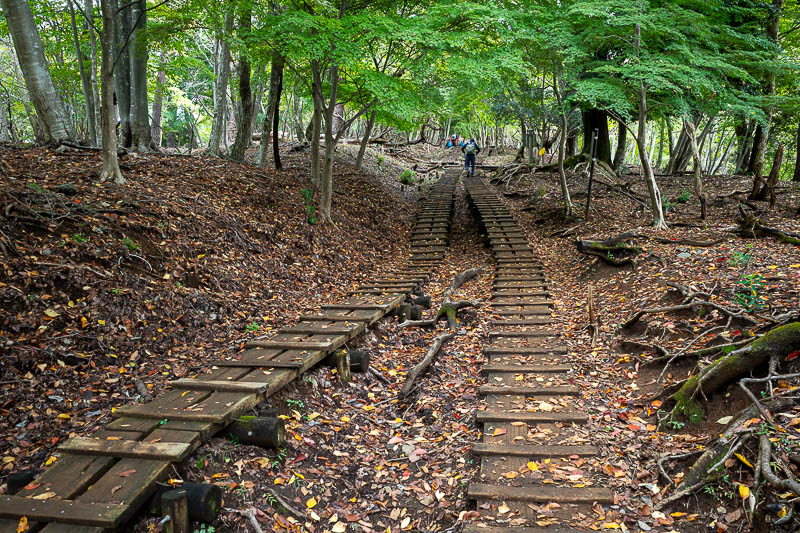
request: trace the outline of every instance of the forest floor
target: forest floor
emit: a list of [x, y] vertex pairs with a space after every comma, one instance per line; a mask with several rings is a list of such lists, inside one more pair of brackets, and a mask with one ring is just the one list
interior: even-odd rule
[[[84, 434], [110, 420], [111, 407], [158, 393], [168, 381], [208, 369], [216, 357], [238, 351], [246, 340], [270, 333], [307, 311], [341, 298], [378, 264], [399, 263], [406, 255], [418, 187], [397, 186], [397, 174], [415, 160], [368, 151], [364, 174], [353, 170], [351, 146], [337, 165], [334, 202], [336, 229], [310, 223], [306, 154], [285, 156], [283, 173], [209, 158], [150, 155], [125, 158], [123, 172], [131, 182], [123, 187], [98, 183], [99, 162], [95, 154], [58, 155], [42, 149], [13, 150], [0, 147], [0, 164], [4, 178], [0, 216], [0, 284], [0, 430], [4, 473], [44, 464], [58, 443], [73, 434]], [[708, 181], [710, 213], [701, 223], [694, 197], [681, 201], [692, 188], [690, 176], [658, 177], [670, 205], [670, 231], [656, 232], [647, 227], [648, 214], [634, 201], [599, 185], [594, 191], [592, 217], [585, 223], [563, 220], [556, 176], [542, 173], [513, 182], [510, 189], [524, 192], [507, 200], [545, 265], [563, 338], [578, 365], [576, 378], [596, 424], [595, 443], [603, 447], [607, 468], [593, 476], [618, 494], [617, 505], [576, 521], [585, 527], [645, 531], [754, 531], [736, 487], [751, 482], [755, 450], [741, 449], [743, 460], [728, 461], [726, 474], [710, 488], [661, 512], [652, 508], [671, 487], [657, 469], [656, 457], [697, 449], [723, 430], [719, 420], [740, 410], [748, 401], [735, 386], [711, 398], [707, 419], [700, 425], [658, 426], [660, 401], [649, 398], [693, 369], [697, 360], [672, 365], [657, 384], [662, 368], [642, 366], [650, 353], [629, 343], [657, 344], [670, 351], [749, 336], [751, 328], [722, 330], [694, 339], [721, 322], [717, 314], [651, 315], [629, 333], [617, 328], [634, 310], [675, 302], [666, 280], [716, 293], [721, 304], [735, 306], [744, 283], [762, 280], [757, 291], [763, 317], [800, 306], [800, 254], [795, 246], [770, 240], [748, 240], [728, 231], [738, 214], [731, 191], [749, 189], [749, 180], [721, 176]], [[477, 469], [467, 450], [480, 434], [474, 422], [482, 345], [486, 342], [489, 317], [479, 309], [461, 313], [457, 337], [448, 343], [407, 401], [396, 399], [406, 373], [424, 354], [437, 331], [398, 328], [394, 317], [379, 322], [360, 342], [390, 384], [359, 374], [350, 385], [341, 385], [328, 368], [316, 367], [267, 402], [287, 417], [287, 445], [279, 451], [236, 445], [222, 435], [205, 444], [178, 472], [185, 478], [224, 485], [226, 510], [214, 524], [218, 531], [249, 531], [248, 521], [233, 510], [252, 507], [265, 530], [301, 525], [309, 531], [455, 531], [478, 514], [464, 502], [465, 487]], [[485, 272], [459, 290], [462, 297], [487, 301], [491, 293], [492, 262], [458, 186], [450, 253], [423, 289], [436, 304], [456, 273], [482, 266]], [[635, 266], [610, 267], [577, 252], [574, 238], [603, 238], [632, 229], [643, 235], [722, 242], [706, 247], [644, 241]], [[797, 233], [800, 223], [791, 208], [800, 205], [798, 188], [781, 188], [777, 208], [762, 221]], [[587, 292], [591, 284], [601, 328], [594, 348], [587, 332]], [[407, 153], [415, 158], [440, 159], [453, 155], [422, 146]], [[796, 410], [783, 419], [788, 439], [797, 445]], [[570, 183], [576, 203], [584, 201], [585, 177], [573, 176]], [[632, 194], [644, 198], [640, 176], [629, 175]], [[154, 518], [140, 518], [136, 529], [158, 531]], [[687, 463], [673, 460], [664, 465], [674, 477]], [[292, 508], [277, 513], [276, 495]]]

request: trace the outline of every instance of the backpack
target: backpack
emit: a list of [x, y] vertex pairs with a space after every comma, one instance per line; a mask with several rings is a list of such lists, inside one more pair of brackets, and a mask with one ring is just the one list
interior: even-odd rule
[[476, 143], [473, 142], [471, 143], [466, 144], [464, 150], [466, 154], [474, 154], [476, 153], [478, 148]]

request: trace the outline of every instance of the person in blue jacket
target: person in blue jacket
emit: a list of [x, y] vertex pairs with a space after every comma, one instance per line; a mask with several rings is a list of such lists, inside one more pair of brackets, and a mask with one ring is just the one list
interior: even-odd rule
[[468, 141], [462, 144], [461, 149], [465, 156], [464, 162], [465, 164], [465, 171], [468, 176], [474, 176], [476, 156], [482, 150], [473, 137]]

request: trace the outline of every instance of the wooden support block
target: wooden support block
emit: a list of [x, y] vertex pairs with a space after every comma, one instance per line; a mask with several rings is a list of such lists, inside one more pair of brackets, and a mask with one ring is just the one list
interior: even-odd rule
[[613, 492], [606, 488], [582, 487], [556, 487], [551, 485], [541, 486], [530, 485], [521, 487], [476, 483], [471, 483], [468, 487], [467, 495], [471, 499], [477, 499], [503, 501], [518, 501], [544, 503], [554, 502], [561, 503], [614, 503]]
[[161, 459], [173, 462], [179, 462], [185, 459], [193, 449], [189, 443], [155, 442], [147, 443], [130, 440], [108, 440], [85, 437], [73, 437], [60, 445], [58, 450], [78, 455], [87, 455], [145, 459]]
[[162, 516], [166, 521], [163, 528], [163, 533], [191, 533], [191, 527], [189, 515], [188, 498], [188, 494], [186, 490], [178, 488], [169, 491], [163, 494], [161, 498], [162, 510]]
[[528, 387], [520, 386], [516, 387], [512, 386], [504, 387], [505, 386], [484, 385], [479, 388], [479, 394], [484, 395], [506, 395], [529, 396], [577, 396], [581, 394], [581, 388], [573, 386]]
[[18, 496], [0, 495], [0, 517], [16, 519], [27, 517], [29, 521], [59, 522], [65, 524], [71, 524], [109, 528], [114, 528], [120, 525], [128, 509], [127, 505], [105, 503], [101, 504], [89, 504], [68, 500], [40, 500]]
[[192, 390], [215, 391], [240, 392], [263, 393], [267, 387], [267, 383], [235, 381], [209, 381], [186, 378], [175, 380], [170, 384], [174, 387]]
[[522, 457], [563, 457], [578, 456], [585, 457], [596, 456], [600, 453], [597, 447], [580, 445], [575, 446], [555, 445], [525, 445], [515, 444], [509, 445], [489, 443], [473, 443], [472, 452], [477, 455], [515, 456]]
[[170, 486], [158, 486], [152, 498], [147, 506], [147, 511], [153, 514], [160, 514], [162, 509], [162, 499], [165, 494], [176, 488], [186, 491], [188, 498], [188, 508], [189, 516], [193, 521], [209, 523], [213, 522], [216, 518], [222, 506], [222, 490], [219, 485], [202, 483], [186, 482], [179, 485], [174, 488]]
[[336, 359], [336, 366], [337, 372], [341, 381], [346, 383], [351, 381], [350, 364], [349, 353], [345, 350], [340, 350], [335, 353]]
[[589, 417], [585, 413], [571, 412], [519, 412], [497, 411], [477, 411], [476, 416], [476, 421], [481, 423], [494, 422], [514, 422], [518, 421], [530, 424], [563, 422], [561, 423], [586, 423]]
[[285, 425], [283, 419], [276, 417], [257, 417], [249, 416], [247, 417], [241, 417], [231, 423], [225, 431], [237, 440], [241, 444], [273, 448], [280, 448], [285, 443]]

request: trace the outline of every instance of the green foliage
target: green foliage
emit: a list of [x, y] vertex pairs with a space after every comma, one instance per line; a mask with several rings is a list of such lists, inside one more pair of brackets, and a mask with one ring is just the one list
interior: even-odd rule
[[677, 197], [676, 200], [677, 203], [687, 203], [691, 197], [690, 192], [684, 189], [681, 192]]
[[400, 183], [407, 185], [412, 185], [416, 182], [415, 177], [415, 173], [408, 169], [406, 169], [400, 174], [399, 179]]
[[73, 241], [77, 243], [84, 243], [88, 242], [89, 239], [81, 233], [76, 233], [72, 235], [72, 237]]
[[316, 217], [314, 216], [316, 211], [314, 205], [312, 204], [313, 200], [313, 196], [311, 190], [306, 188], [300, 191], [302, 196], [306, 203], [304, 208], [308, 222], [313, 225], [317, 223]]
[[766, 306], [767, 300], [761, 291], [765, 288], [764, 277], [760, 274], [752, 273], [740, 278], [737, 282], [734, 298], [736, 302], [749, 312], [755, 312], [761, 310]]
[[741, 267], [748, 264], [752, 257], [751, 252], [741, 252], [734, 250], [731, 254], [728, 264], [735, 267]]
[[140, 247], [133, 240], [127, 237], [126, 237], [122, 239], [122, 244], [131, 252], [135, 251]]
[[259, 325], [255, 321], [245, 327], [245, 331], [252, 332], [257, 332], [259, 329]]

